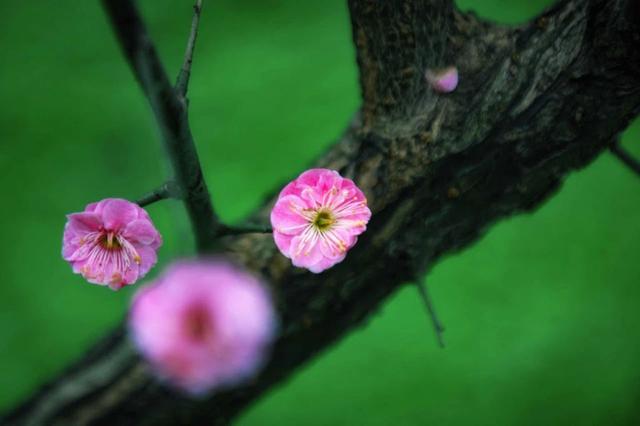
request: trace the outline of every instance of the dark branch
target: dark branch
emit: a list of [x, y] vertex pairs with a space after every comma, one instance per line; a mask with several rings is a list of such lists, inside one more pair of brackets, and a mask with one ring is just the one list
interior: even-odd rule
[[438, 344], [443, 349], [445, 346], [443, 338], [444, 327], [438, 317], [434, 307], [431, 299], [429, 295], [426, 283], [422, 281], [416, 281], [416, 287], [428, 313], [435, 333]]
[[151, 204], [161, 200], [172, 198], [180, 198], [178, 189], [174, 182], [167, 182], [162, 185], [151, 192], [139, 198], [136, 202], [140, 207], [144, 207]]
[[617, 158], [621, 161], [631, 170], [636, 174], [640, 176], [640, 162], [636, 159], [620, 145], [619, 139], [615, 139], [617, 140], [611, 145], [610, 150]]
[[222, 236], [236, 235], [249, 234], [265, 234], [274, 232], [270, 226], [255, 224], [245, 224], [247, 225], [236, 226], [238, 227], [229, 226], [225, 226], [221, 229], [220, 234]]
[[202, 0], [197, 0], [197, 1], [193, 8], [194, 12], [192, 20], [191, 29], [186, 48], [184, 57], [184, 61], [176, 82], [176, 90], [179, 96], [186, 98], [191, 71], [191, 68], [193, 60], [193, 54], [198, 33], [199, 22], [202, 8]]
[[126, 58], [151, 105], [164, 139], [164, 143], [172, 165], [175, 181], [182, 192], [185, 206], [191, 221], [197, 245], [200, 251], [209, 251], [214, 246], [220, 224], [211, 202], [209, 192], [206, 185], [189, 125], [186, 104], [177, 94], [172, 86], [139, 14], [132, 0], [101, 0], [108, 15]]
[[[9, 424], [80, 424], [80, 420], [94, 425], [119, 424], [226, 424], [251, 403], [368, 318], [390, 294], [443, 257], [470, 245], [494, 222], [506, 216], [536, 208], [559, 188], [566, 174], [593, 161], [640, 110], [640, 50], [638, 15], [632, 15], [633, 0], [566, 0], [531, 23], [518, 28], [498, 27], [452, 10], [449, 2], [430, 0], [350, 0], [363, 96], [362, 118], [354, 121], [345, 135], [316, 165], [349, 174], [366, 193], [373, 216], [369, 226], [344, 262], [321, 274], [309, 274], [295, 268], [275, 250], [271, 235], [249, 234], [225, 240], [229, 254], [270, 281], [283, 326], [267, 365], [255, 380], [196, 401], [178, 396], [151, 377], [121, 334], [116, 334], [4, 420]], [[440, 61], [458, 66], [461, 77], [458, 89], [444, 97], [427, 90], [422, 74], [425, 66], [438, 67]], [[251, 220], [265, 224], [272, 204], [268, 203]], [[130, 27], [126, 19], [115, 26]]]

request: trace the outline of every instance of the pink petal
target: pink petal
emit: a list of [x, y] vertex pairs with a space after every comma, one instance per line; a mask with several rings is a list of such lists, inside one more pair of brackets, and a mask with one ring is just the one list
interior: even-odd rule
[[304, 230], [304, 227], [308, 225], [308, 219], [304, 217], [302, 212], [309, 207], [305, 202], [295, 195], [289, 195], [281, 198], [277, 201], [271, 213], [270, 219], [273, 229], [281, 233], [292, 235], [297, 234]]
[[287, 195], [297, 195], [300, 193], [299, 192], [297, 188], [297, 183], [296, 181], [292, 181], [284, 187], [281, 191], [279, 195], [279, 199]]
[[291, 256], [290, 252], [291, 250], [291, 243], [293, 236], [284, 234], [274, 230], [273, 235], [275, 243], [278, 248], [284, 256], [290, 258]]
[[323, 257], [316, 263], [308, 266], [309, 271], [317, 274], [322, 272], [332, 267], [336, 264], [340, 262], [345, 258], [346, 254], [341, 257], [336, 259], [332, 259]]
[[137, 219], [127, 224], [122, 235], [128, 240], [132, 242], [136, 241], [145, 245], [150, 245], [158, 238], [159, 234], [153, 225], [147, 219]]
[[449, 93], [455, 90], [458, 84], [458, 78], [459, 80], [458, 72], [456, 67], [449, 67], [441, 70], [427, 70], [425, 75], [428, 82], [436, 92], [443, 93]]
[[156, 250], [148, 246], [145, 246], [134, 244], [134, 247], [140, 257], [139, 272], [139, 276], [140, 278], [144, 277], [149, 270], [157, 263], [157, 255]]
[[319, 186], [326, 187], [330, 183], [340, 179], [340, 175], [334, 170], [317, 168], [308, 170], [302, 173], [296, 180], [299, 184], [310, 186]]
[[289, 255], [290, 253], [293, 265], [299, 267], [308, 267], [314, 265], [322, 260], [323, 256], [319, 244], [304, 240], [304, 235], [294, 236], [292, 240]]
[[334, 243], [327, 238], [323, 238], [319, 244], [322, 255], [327, 258], [332, 259], [336, 259], [341, 257], [344, 258], [347, 249], [346, 245], [342, 246]]
[[105, 228], [111, 230], [116, 230], [125, 226], [138, 218], [138, 211], [139, 207], [135, 204], [123, 199], [110, 199], [105, 204], [102, 212], [102, 216]]
[[81, 235], [99, 230], [102, 225], [102, 221], [100, 217], [93, 213], [75, 213], [67, 215], [68, 221], [68, 230], [72, 232], [76, 235]]

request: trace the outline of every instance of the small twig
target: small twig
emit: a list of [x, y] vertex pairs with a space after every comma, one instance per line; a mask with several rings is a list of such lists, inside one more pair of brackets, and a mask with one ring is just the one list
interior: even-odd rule
[[236, 227], [232, 226], [225, 226], [221, 229], [220, 234], [221, 236], [237, 235], [253, 233], [272, 233], [273, 231], [271, 227], [269, 226], [257, 224], [247, 224]]
[[139, 198], [136, 202], [140, 207], [144, 207], [151, 204], [164, 199], [173, 198], [179, 198], [177, 188], [174, 182], [170, 181], [165, 183], [151, 192]]
[[436, 313], [433, 305], [428, 293], [426, 283], [420, 280], [416, 280], [416, 286], [421, 297], [428, 312], [437, 338], [438, 344], [441, 348], [444, 348], [444, 342], [442, 334], [444, 332], [444, 328], [438, 317]]
[[181, 98], [185, 98], [187, 93], [193, 59], [193, 54], [198, 33], [198, 29], [202, 6], [202, 0], [197, 0], [195, 5], [193, 6], [194, 12], [192, 20], [191, 29], [185, 52], [183, 64], [178, 76], [176, 84], [176, 91]]
[[184, 192], [182, 197], [193, 228], [198, 252], [210, 252], [215, 245], [221, 225], [210, 198], [189, 125], [186, 105], [170, 82], [153, 43], [143, 22], [134, 0], [101, 0], [127, 60], [146, 97], [149, 101], [163, 137], [164, 143], [173, 171], [173, 178]]
[[640, 162], [636, 159], [620, 145], [620, 139], [616, 139], [610, 147], [610, 151], [620, 160], [636, 174], [640, 175]]

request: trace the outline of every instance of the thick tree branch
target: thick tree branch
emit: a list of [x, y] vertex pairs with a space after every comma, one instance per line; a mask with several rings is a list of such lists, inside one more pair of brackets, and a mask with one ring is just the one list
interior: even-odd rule
[[[110, 19], [126, 58], [151, 105], [164, 139], [164, 143], [175, 175], [174, 179], [181, 189], [185, 206], [191, 221], [197, 245], [200, 251], [208, 251], [213, 247], [220, 224], [211, 202], [209, 193], [205, 182], [189, 125], [187, 107], [184, 98], [173, 89], [137, 9], [132, 0], [102, 0], [102, 4]], [[192, 34], [193, 39], [188, 44], [189, 67], [196, 34]], [[186, 90], [186, 76], [185, 85], [181, 89]]]
[[[254, 381], [200, 400], [189, 400], [158, 384], [130, 348], [121, 329], [4, 420], [9, 424], [226, 424], [245, 407], [356, 326], [361, 325], [383, 300], [401, 285], [428, 271], [437, 260], [474, 242], [490, 224], [503, 217], [535, 208], [558, 188], [566, 174], [591, 162], [640, 110], [640, 42], [637, 11], [634, 0], [566, 0], [528, 25], [516, 28], [494, 26], [451, 9], [449, 2], [430, 0], [350, 0], [350, 6], [364, 101], [361, 118], [356, 118], [341, 140], [315, 164], [351, 176], [365, 191], [374, 215], [366, 232], [344, 262], [317, 276], [292, 267], [275, 249], [270, 235], [251, 234], [227, 240], [227, 249], [240, 262], [265, 276], [272, 286], [283, 326], [268, 365]], [[434, 94], [422, 79], [423, 67], [455, 62], [462, 78], [457, 91], [444, 97]], [[270, 202], [251, 219], [262, 224], [267, 219]]]

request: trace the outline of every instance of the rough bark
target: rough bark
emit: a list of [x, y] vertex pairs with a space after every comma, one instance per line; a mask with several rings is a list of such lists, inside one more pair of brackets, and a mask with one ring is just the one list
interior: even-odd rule
[[[640, 110], [640, 13], [634, 0], [565, 0], [530, 23], [516, 28], [493, 25], [456, 9], [446, 0], [349, 0], [363, 99], [362, 109], [343, 136], [316, 164], [354, 178], [365, 191], [374, 214], [368, 230], [343, 263], [317, 276], [294, 268], [276, 251], [269, 235], [226, 236], [225, 248], [248, 267], [264, 275], [272, 286], [283, 326], [269, 363], [260, 375], [250, 383], [198, 400], [189, 400], [158, 384], [126, 341], [123, 325], [63, 374], [5, 418], [6, 424], [226, 424], [265, 392], [362, 322], [400, 285], [423, 274], [444, 255], [468, 246], [499, 218], [536, 208], [558, 188], [566, 174], [591, 162]], [[456, 63], [462, 76], [458, 90], [447, 96], [438, 95], [429, 89], [423, 77], [425, 67], [443, 66]], [[266, 218], [269, 203], [253, 219]]]

